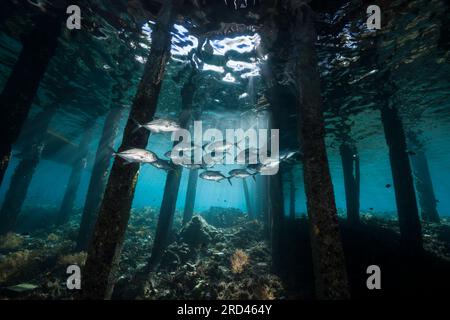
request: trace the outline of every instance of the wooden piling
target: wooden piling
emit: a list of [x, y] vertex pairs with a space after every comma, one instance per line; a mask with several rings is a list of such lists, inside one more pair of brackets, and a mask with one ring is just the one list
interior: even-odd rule
[[291, 11], [294, 18], [294, 26], [291, 33], [292, 37], [293, 54], [297, 57], [295, 69], [295, 76], [298, 88], [299, 132], [299, 140], [302, 146], [305, 193], [307, 197], [307, 206], [310, 228], [310, 232], [316, 289], [316, 296], [320, 299], [346, 299], [350, 296], [347, 278], [346, 266], [339, 228], [333, 188], [329, 167], [325, 143], [325, 131], [317, 56], [315, 46], [317, 37], [314, 25], [314, 14], [308, 4], [303, 4]]
[[48, 65], [56, 50], [61, 29], [61, 19], [50, 15], [40, 15], [35, 20], [35, 25], [29, 34], [23, 37], [22, 42], [22, 50], [18, 59], [12, 70], [0, 96], [0, 110], [2, 110], [2, 115], [0, 118], [0, 134], [1, 138], [0, 147], [0, 184], [1, 184], [10, 160], [11, 155], [12, 145], [17, 139], [21, 131], [23, 125], [28, 116], [31, 106], [43, 77], [47, 69]]

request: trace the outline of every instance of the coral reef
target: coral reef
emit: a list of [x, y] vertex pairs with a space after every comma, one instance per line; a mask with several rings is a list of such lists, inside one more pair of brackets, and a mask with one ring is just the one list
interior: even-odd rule
[[217, 232], [216, 228], [208, 224], [205, 219], [198, 215], [195, 215], [181, 231], [180, 236], [181, 241], [187, 244], [192, 247], [198, 247], [203, 245], [207, 245], [216, 238]]
[[8, 278], [13, 276], [18, 273], [22, 272], [23, 268], [24, 270], [33, 258], [32, 252], [29, 250], [23, 250], [8, 254], [6, 257], [2, 257], [0, 261], [0, 283], [5, 282]]
[[237, 249], [233, 254], [230, 259], [231, 265], [231, 271], [234, 273], [242, 273], [244, 269], [244, 268], [249, 262], [249, 258], [247, 254], [242, 250], [241, 249]]
[[66, 266], [69, 265], [73, 265], [84, 266], [87, 257], [87, 253], [83, 251], [84, 252], [81, 252], [59, 256], [58, 260], [58, 264]]
[[3, 249], [14, 249], [19, 247], [24, 244], [24, 239], [22, 236], [12, 232], [10, 232], [0, 237], [0, 250]]
[[[293, 276], [303, 274], [309, 279], [313, 279], [305, 265], [292, 267], [291, 271], [284, 267], [282, 275], [274, 275], [271, 271], [270, 247], [266, 240], [263, 224], [257, 220], [249, 221], [245, 214], [236, 209], [214, 208], [196, 215], [182, 228], [182, 214], [178, 211], [174, 217], [173, 230], [159, 268], [150, 274], [143, 273], [150, 255], [159, 212], [158, 208], [133, 209], [129, 224], [118, 270], [118, 280], [113, 294], [113, 299], [256, 299], [261, 300], [301, 298], [311, 298], [313, 294], [308, 283]], [[74, 264], [83, 266], [86, 256], [86, 252], [74, 252], [80, 215], [75, 214], [68, 223], [59, 227], [50, 226], [21, 234], [8, 234], [0, 239], [0, 299], [76, 299], [74, 292], [67, 289], [65, 284], [67, 266]], [[441, 224], [423, 223], [425, 249], [434, 256], [450, 260], [450, 221], [443, 217]], [[383, 239], [383, 245], [395, 254], [395, 239], [398, 235], [398, 221], [391, 215], [381, 216], [365, 211], [360, 217], [366, 234], [371, 230], [378, 233], [377, 239]], [[299, 236], [299, 238], [285, 240], [286, 260], [291, 252], [302, 252], [302, 261], [311, 261], [305, 255], [310, 254], [310, 248], [307, 242], [307, 219], [303, 218], [289, 223], [292, 230], [285, 233]], [[358, 244], [353, 238], [362, 239], [358, 228], [348, 240], [349, 232], [342, 223], [345, 243], [354, 244], [355, 248], [351, 248], [353, 260], [360, 254], [361, 263], [365, 263], [363, 252], [355, 254]], [[305, 225], [303, 229], [296, 229], [295, 224], [300, 222]], [[374, 246], [374, 255], [378, 253], [381, 242]], [[299, 248], [291, 248], [289, 244], [301, 244]], [[370, 233], [366, 238], [375, 239]], [[381, 230], [386, 230], [386, 234], [380, 234]]]

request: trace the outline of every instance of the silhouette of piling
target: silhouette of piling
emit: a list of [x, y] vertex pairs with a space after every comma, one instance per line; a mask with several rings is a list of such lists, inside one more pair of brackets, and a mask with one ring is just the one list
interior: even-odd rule
[[359, 196], [360, 192], [359, 188], [360, 184], [359, 165], [359, 157], [355, 147], [347, 143], [342, 143], [340, 147], [340, 152], [342, 163], [344, 179], [345, 194], [346, 200], [347, 217], [348, 221], [352, 224], [358, 224], [360, 221], [360, 216], [359, 212], [360, 208], [360, 201]]
[[248, 185], [246, 180], [244, 179], [242, 179], [244, 194], [247, 210], [248, 214], [248, 218], [251, 220], [255, 219], [255, 215], [254, 214], [250, 196]]
[[292, 37], [293, 53], [296, 57], [295, 76], [298, 89], [299, 137], [302, 146], [304, 181], [310, 229], [316, 296], [320, 299], [345, 299], [350, 297], [347, 276], [346, 267], [338, 223], [337, 214], [325, 143], [325, 128], [323, 116], [318, 61], [315, 46], [315, 42], [317, 38], [314, 25], [314, 14], [308, 5], [303, 4], [297, 8], [293, 8], [292, 12], [294, 20], [294, 26], [291, 33]]
[[282, 185], [281, 178], [281, 174], [277, 172], [277, 174], [269, 176], [270, 208], [270, 223], [269, 228], [271, 237], [272, 259], [272, 271], [275, 273], [279, 273], [281, 270], [281, 259], [283, 252], [281, 237], [283, 233], [284, 219], [284, 201]]
[[35, 20], [35, 25], [29, 33], [22, 38], [22, 50], [15, 64], [0, 96], [0, 110], [2, 110], [2, 115], [0, 118], [0, 134], [1, 138], [0, 147], [0, 185], [2, 182], [11, 157], [12, 144], [16, 141], [21, 131], [23, 125], [27, 117], [41, 81], [47, 69], [48, 65], [56, 50], [61, 29], [61, 20], [51, 15], [40, 15]]
[[41, 156], [45, 146], [44, 137], [55, 112], [55, 106], [48, 106], [41, 111], [31, 120], [34, 126], [30, 144], [25, 146], [21, 153], [22, 158], [14, 171], [10, 184], [6, 193], [5, 200], [0, 213], [0, 235], [13, 230], [23, 205], [26, 198], [27, 192], [36, 168], [41, 160]]
[[422, 219], [428, 222], [440, 223], [440, 218], [437, 209], [436, 200], [433, 186], [429, 169], [428, 161], [426, 156], [424, 152], [420, 151], [414, 155], [410, 157], [412, 166], [414, 171], [416, 191], [417, 191]]
[[407, 151], [406, 140], [402, 122], [399, 116], [398, 111], [394, 106], [389, 105], [389, 101], [386, 101], [381, 107], [381, 118], [388, 147], [396, 201], [402, 245], [405, 249], [413, 254], [418, 253], [422, 251], [422, 234], [415, 193], [414, 185], [410, 163]]
[[197, 185], [198, 179], [198, 175], [199, 173], [197, 169], [193, 169], [195, 170], [190, 170], [188, 179], [188, 183], [186, 197], [185, 205], [183, 215], [183, 225], [187, 224], [191, 219], [193, 215], [195, 203]]
[[436, 223], [440, 223], [440, 218], [437, 209], [437, 202], [435, 195], [427, 158], [423, 146], [419, 142], [416, 135], [411, 132], [408, 135], [409, 142], [415, 152], [411, 153], [410, 158], [414, 176], [414, 180], [419, 202], [421, 216], [424, 221]]
[[289, 215], [290, 219], [295, 219], [296, 214], [295, 210], [296, 202], [296, 190], [293, 169], [292, 167], [291, 170], [289, 172], [289, 188], [290, 192], [289, 203]]
[[124, 109], [119, 106], [113, 106], [109, 112], [104, 122], [103, 131], [96, 154], [85, 202], [77, 241], [77, 250], [81, 251], [86, 250], [91, 238], [97, 215], [99, 211], [108, 179], [109, 168], [112, 157], [112, 151], [114, 147], [114, 142], [118, 133], [120, 121]]
[[95, 127], [90, 121], [88, 126], [83, 134], [79, 145], [78, 152], [75, 156], [76, 158], [72, 167], [67, 186], [59, 212], [56, 219], [56, 225], [62, 225], [68, 221], [73, 212], [74, 206], [75, 201], [83, 173], [86, 168], [90, 142], [91, 142]]

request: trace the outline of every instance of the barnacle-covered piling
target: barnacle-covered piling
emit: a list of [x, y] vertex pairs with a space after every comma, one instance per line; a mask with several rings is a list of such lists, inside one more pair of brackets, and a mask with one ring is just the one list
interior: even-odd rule
[[314, 13], [307, 4], [303, 3], [299, 6], [292, 8], [293, 20], [292, 38], [293, 52], [296, 57], [295, 76], [298, 88], [299, 136], [303, 153], [303, 165], [305, 192], [307, 197], [307, 207], [309, 220], [314, 272], [316, 287], [316, 296], [320, 299], [344, 299], [350, 296], [348, 287], [346, 266], [338, 222], [334, 195], [325, 143], [325, 129], [322, 106], [322, 100], [315, 42], [317, 38], [314, 23]]

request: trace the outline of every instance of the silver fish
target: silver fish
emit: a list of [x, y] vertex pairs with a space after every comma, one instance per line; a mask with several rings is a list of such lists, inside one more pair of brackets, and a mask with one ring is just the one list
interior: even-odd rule
[[250, 176], [252, 176], [255, 180], [254, 175], [257, 173], [251, 173], [246, 170], [246, 169], [234, 169], [229, 172], [229, 176], [239, 178], [244, 179]]
[[251, 164], [247, 165], [246, 169], [257, 173], [268, 173], [273, 172], [273, 170], [279, 166], [280, 162], [280, 160], [274, 159], [268, 159], [263, 163]]
[[260, 169], [259, 171], [261, 174], [268, 173], [266, 174], [271, 174], [279, 165], [280, 164], [280, 160], [273, 159], [269, 159], [269, 161], [266, 161]]
[[136, 129], [144, 128], [150, 131], [155, 133], [166, 132], [172, 132], [180, 130], [181, 128], [177, 122], [171, 120], [163, 119], [156, 119], [144, 124], [140, 124], [136, 122], [136, 124], [138, 128]]
[[203, 147], [193, 144], [186, 143], [182, 143], [177, 145], [172, 149], [172, 151], [179, 152], [187, 153], [190, 152], [196, 152], [194, 151], [200, 149]]
[[201, 165], [194, 162], [194, 155], [180, 155], [178, 151], [174, 151], [170, 150], [163, 155], [167, 158], [171, 159], [171, 160], [175, 165], [179, 165], [187, 169], [193, 170], [196, 169], [205, 169], [210, 166], [205, 163], [203, 160]]
[[262, 170], [261, 169], [264, 165], [260, 163], [256, 163], [258, 164], [251, 164], [247, 165], [247, 170], [250, 170], [256, 173], [258, 173]]
[[143, 149], [133, 148], [128, 150], [112, 154], [115, 156], [117, 156], [125, 160], [126, 162], [131, 163], [151, 163], [157, 161], [158, 159], [157, 155], [151, 151]]
[[187, 169], [192, 170], [201, 169], [205, 169], [206, 167], [201, 164], [189, 163], [180, 163], [181, 166]]
[[161, 159], [158, 159], [154, 162], [150, 163], [150, 164], [159, 169], [161, 169], [166, 171], [170, 171], [175, 169], [177, 167], [170, 162], [166, 160]]
[[205, 171], [200, 174], [199, 177], [205, 180], [220, 182], [222, 180], [227, 179], [230, 184], [231, 185], [232, 185], [231, 181], [231, 177], [225, 177], [221, 172], [217, 171], [207, 170], [209, 171]]
[[204, 147], [205, 151], [212, 152], [227, 152], [236, 145], [237, 145], [237, 143], [233, 143], [227, 142], [223, 140], [219, 140], [221, 141], [215, 141], [205, 145]]
[[299, 151], [289, 151], [287, 152], [286, 152], [282, 154], [280, 154], [280, 158], [282, 161], [286, 161], [290, 159], [299, 153], [297, 152]]

